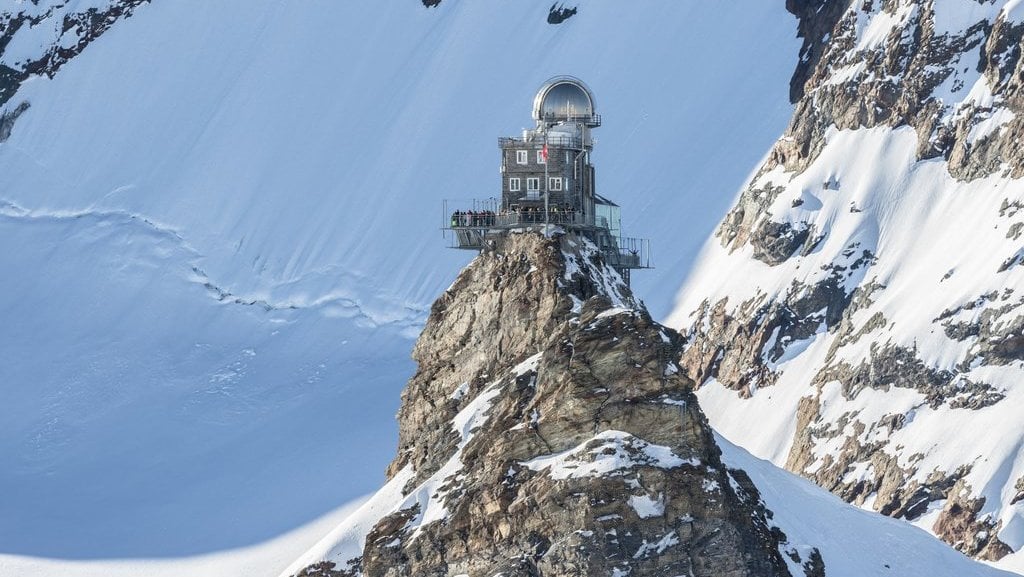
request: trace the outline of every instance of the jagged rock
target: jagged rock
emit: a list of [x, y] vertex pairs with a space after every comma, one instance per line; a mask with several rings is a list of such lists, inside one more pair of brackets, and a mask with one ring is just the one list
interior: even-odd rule
[[824, 52], [829, 37], [836, 24], [852, 0], [786, 0], [786, 10], [798, 17], [798, 38], [802, 38], [803, 42], [799, 55], [799, 62], [790, 82], [790, 102], [796, 104], [804, 95], [804, 85], [817, 66]]
[[1009, 289], [1002, 294], [991, 292], [961, 306], [945, 310], [934, 320], [942, 326], [948, 338], [960, 341], [972, 340], [972, 345], [967, 356], [961, 364], [965, 370], [977, 362], [993, 365], [1005, 365], [1024, 360], [1024, 314], [1021, 314], [1021, 308], [1024, 304], [1024, 296], [1014, 300], [1010, 300], [1015, 290]]
[[959, 374], [950, 371], [933, 369], [921, 361], [916, 350], [890, 344], [882, 345], [872, 343], [869, 356], [856, 366], [842, 361], [825, 366], [814, 378], [814, 383], [821, 385], [835, 380], [842, 384], [844, 397], [853, 399], [864, 387], [879, 388], [898, 387], [918, 390], [929, 405], [935, 408], [944, 403], [948, 403], [955, 408], [963, 407], [977, 409], [994, 404], [1006, 397], [990, 385], [973, 381]]
[[727, 470], [692, 391], [693, 383], [673, 364], [682, 343], [680, 336], [656, 323], [615, 275], [601, 263], [599, 253], [574, 237], [547, 238], [515, 233], [478, 257], [435, 304], [413, 354], [419, 367], [402, 396], [399, 451], [387, 475], [404, 481], [404, 503], [378, 522], [367, 537], [362, 557], [351, 561], [367, 576], [502, 575], [510, 576], [613, 575], [773, 576], [790, 574], [779, 550], [786, 537], [771, 525], [757, 490], [742, 471]]
[[803, 567], [806, 577], [826, 577], [825, 565], [818, 549], [814, 549], [810, 555], [808, 560], [804, 562]]
[[550, 7], [547, 19], [548, 24], [559, 24], [577, 14], [577, 7], [567, 8], [557, 2]]
[[[905, 418], [902, 414], [893, 414], [874, 423], [867, 424], [859, 420], [857, 413], [846, 413], [840, 420], [829, 422], [822, 418], [818, 397], [806, 397], [800, 400], [797, 415], [797, 433], [786, 464], [788, 469], [801, 473], [848, 501], [863, 504], [867, 498], [874, 497], [873, 508], [884, 515], [914, 520], [927, 511], [930, 504], [948, 500], [934, 528], [936, 534], [966, 554], [987, 559], [996, 559], [1012, 551], [996, 537], [999, 527], [989, 519], [975, 518], [985, 501], [966, 497], [970, 492], [964, 480], [971, 468], [962, 466], [950, 471], [932, 471], [923, 482], [919, 480], [915, 459], [911, 457], [909, 466], [900, 466], [898, 458], [887, 453], [882, 442], [862, 442], [861, 439], [883, 439], [904, 426]], [[875, 364], [885, 370], [901, 373], [882, 377], [862, 375], [856, 379], [822, 372], [816, 378], [819, 389], [829, 382], [881, 383], [888, 382], [895, 386], [920, 386], [933, 403], [948, 400], [935, 397], [944, 391], [969, 394], [966, 401], [958, 402], [961, 396], [950, 403], [952, 408], [975, 408], [988, 405], [1003, 398], [982, 388], [978, 390], [949, 388], [949, 382], [929, 383], [929, 379], [945, 379], [928, 372], [912, 354], [902, 350], [900, 359], [891, 359]], [[847, 475], [861, 463], [868, 463], [873, 474], [865, 479], [849, 479]], [[839, 449], [823, 456], [815, 452], [815, 447], [841, 438], [843, 444]], [[877, 429], [887, 429], [883, 435], [875, 434]]]
[[[753, 388], [773, 385], [777, 377], [769, 366], [780, 359], [789, 345], [808, 339], [823, 326], [829, 330], [834, 330], [869, 301], [869, 295], [879, 285], [869, 284], [847, 294], [845, 287], [848, 278], [876, 260], [871, 252], [852, 246], [844, 255], [845, 261], [831, 264], [821, 269], [828, 274], [821, 282], [809, 285], [794, 280], [780, 300], [768, 300], [766, 295], [759, 295], [741, 304], [730, 314], [727, 300], [721, 300], [713, 306], [706, 302], [694, 313], [697, 320], [687, 338], [688, 346], [684, 349], [680, 362], [686, 373], [700, 385], [711, 378], [748, 396]], [[852, 331], [847, 322], [845, 330]]]
[[0, 142], [6, 141], [10, 136], [14, 123], [20, 115], [29, 109], [30, 103], [26, 101], [21, 103], [11, 111], [4, 113], [0, 113]]
[[360, 574], [357, 564], [347, 570], [338, 570], [335, 563], [326, 561], [309, 566], [303, 569], [294, 576], [297, 577], [355, 577]]
[[761, 188], [751, 188], [744, 191], [739, 201], [722, 222], [716, 233], [723, 246], [735, 249], [746, 244], [750, 239], [755, 226], [760, 217], [783, 191], [781, 187], [766, 186]]
[[119, 20], [129, 18], [138, 6], [151, 0], [111, 0], [103, 7], [87, 6], [78, 12], [73, 5], [69, 10], [64, 3], [55, 3], [45, 11], [37, 14], [25, 10], [10, 9], [0, 12], [0, 53], [4, 50], [22, 27], [39, 25], [50, 19], [59, 18], [62, 34], [36, 58], [20, 63], [14, 68], [0, 64], [0, 108], [13, 97], [20, 85], [31, 76], [42, 75], [53, 77], [61, 67]]
[[[879, 443], [862, 443], [859, 438], [870, 437], [876, 427], [897, 428], [902, 426], [899, 416], [893, 414], [880, 425], [875, 424], [870, 427], [857, 419], [856, 414], [847, 414], [835, 423], [823, 423], [820, 418], [821, 404], [817, 397], [804, 397], [800, 402], [797, 418], [797, 435], [785, 467], [810, 477], [822, 486], [851, 502], [863, 504], [867, 498], [874, 496], [875, 509], [886, 515], [913, 520], [920, 516], [931, 502], [941, 500], [969, 470], [964, 467], [951, 472], [934, 472], [922, 483], [912, 479], [917, 470], [912, 467], [901, 467], [896, 458], [884, 452]], [[843, 444], [840, 450], [820, 457], [813, 450], [820, 441], [842, 438]], [[867, 479], [847, 479], [847, 474], [859, 463], [868, 462], [876, 474]], [[856, 434], [850, 436], [843, 433], [848, 427]]]
[[1007, 239], [1018, 240], [1024, 232], [1024, 222], [1018, 222], [1012, 224], [1009, 228], [1006, 237]]
[[[717, 295], [692, 294], [688, 300], [686, 345], [679, 365], [699, 386], [712, 380], [746, 398], [780, 382], [779, 365], [822, 338], [828, 350], [815, 349], [811, 371], [800, 378], [811, 387], [796, 409], [797, 424], [787, 465], [850, 501], [865, 503], [886, 514], [912, 519], [939, 501], [950, 499], [966, 463], [954, 463], [921, 481], [913, 462], [898, 465], [890, 437], [913, 419], [909, 412], [867, 417], [855, 410], [830, 412], [827, 421], [819, 404], [851, 402], [860, 395], [899, 389], [918, 391], [922, 408], [964, 411], [981, 409], [1000, 403], [1007, 393], [1004, 383], [994, 386], [980, 367], [1015, 368], [1024, 358], [1024, 299], [1012, 291], [1024, 259], [1020, 246], [1004, 247], [991, 269], [1005, 287], [971, 306], [952, 306], [920, 332], [921, 340], [944, 335], [962, 345], [963, 354], [936, 366], [935, 354], [906, 339], [905, 318], [878, 311], [873, 301], [892, 297], [887, 281], [895, 262], [885, 262], [880, 239], [893, 230], [879, 231], [885, 191], [854, 192], [842, 186], [842, 161], [829, 173], [831, 157], [813, 166], [824, 180], [820, 185], [803, 177], [836, 132], [894, 132], [917, 138], [907, 156], [941, 165], [952, 180], [970, 181], [985, 177], [1018, 178], [1024, 175], [1024, 62], [1021, 57], [1024, 24], [1011, 21], [992, 3], [984, 3], [990, 21], [963, 12], [963, 29], [947, 33], [935, 20], [942, 3], [905, 0], [787, 0], [787, 9], [799, 18], [799, 35], [804, 41], [789, 93], [796, 107], [791, 122], [714, 234], [731, 259], [760, 261], [736, 267], [745, 274], [772, 266], [764, 286], [754, 277], [748, 290], [727, 288]], [[972, 506], [963, 503], [939, 535], [971, 555], [999, 555], [1005, 550], [991, 534], [976, 544]], [[838, 197], [843, 197], [843, 214], [833, 217], [843, 236], [855, 225], [847, 250], [836, 257], [812, 258], [836, 231], [824, 215], [837, 215]], [[1024, 204], [1017, 196], [1005, 198], [998, 212], [1008, 240], [1024, 235], [1019, 213]], [[965, 98], [977, 74], [990, 90], [981, 98]], [[952, 266], [943, 278], [920, 279], [921, 283], [948, 281], [958, 271]]]
[[1017, 492], [1013, 499], [1012, 498], [1011, 504], [1015, 504], [1023, 500], [1024, 500], [1024, 477], [1021, 477], [1016, 481], [1015, 488]]
[[[880, 126], [913, 126], [919, 134], [919, 157], [926, 158], [941, 156], [949, 161], [949, 170], [955, 177], [968, 180], [991, 174], [1005, 164], [1013, 168], [1013, 177], [1021, 175], [1023, 154], [1017, 143], [1024, 127], [1019, 115], [990, 138], [972, 142], [970, 129], [993, 114], [994, 108], [977, 107], [961, 109], [955, 117], [944, 113], [943, 104], [932, 97], [935, 88], [950, 79], [956, 89], [956, 75], [962, 71], [961, 55], [981, 47], [982, 62], [968, 64], [977, 67], [990, 81], [994, 92], [1014, 114], [1021, 111], [1020, 41], [1024, 26], [999, 18], [992, 27], [983, 21], [952, 37], [934, 29], [933, 3], [913, 3], [915, 9], [907, 11], [905, 24], [895, 27], [880, 44], [855, 50], [858, 14], [882, 11], [894, 15], [912, 4], [909, 0], [869, 1], [790, 0], [786, 7], [800, 18], [800, 32], [804, 40], [801, 59], [791, 83], [791, 97], [798, 107], [785, 137], [778, 142], [769, 163], [801, 172], [817, 155], [823, 146], [825, 131], [834, 126], [841, 129]], [[861, 69], [836, 81], [837, 73], [856, 64]]]
[[996, 537], [1001, 525], [987, 516], [978, 517], [985, 502], [985, 498], [972, 498], [968, 496], [969, 492], [961, 479], [950, 491], [950, 498], [944, 507], [934, 527], [937, 534], [965, 554], [987, 560], [997, 560], [1014, 551]]
[[1003, 199], [1000, 207], [999, 214], [1000, 217], [1013, 218], [1020, 210], [1024, 209], [1024, 203], [1016, 200], [1011, 201], [1008, 199]]
[[764, 221], [761, 225], [753, 234], [750, 239], [750, 243], [754, 248], [754, 257], [772, 266], [780, 264], [785, 261], [791, 256], [810, 238], [810, 227], [801, 227], [795, 228], [789, 223], [778, 223], [770, 221]]
[[[882, 450], [880, 443], [861, 443], [858, 438], [872, 438], [872, 431], [854, 415], [847, 415], [836, 423], [820, 423], [820, 404], [816, 398], [808, 397], [801, 400], [798, 413], [797, 436], [785, 466], [813, 478], [817, 483], [851, 502], [863, 504], [868, 497], [874, 497], [874, 508], [880, 513], [894, 517], [915, 520], [927, 511], [931, 503], [947, 500], [934, 527], [936, 534], [967, 555], [994, 560], [1013, 551], [996, 537], [1000, 526], [987, 517], [978, 518], [985, 499], [972, 499], [964, 479], [969, 472], [969, 467], [960, 467], [952, 471], [932, 471], [923, 482], [919, 480], [913, 457], [910, 466], [900, 466], [898, 459]], [[818, 441], [844, 437], [842, 449], [826, 455], [821, 460], [813, 451]], [[859, 463], [868, 462], [875, 473], [867, 479], [847, 480], [847, 474]], [[898, 415], [884, 421], [887, 426], [897, 428], [902, 426]], [[851, 427], [854, 435], [843, 435], [846, 427]], [[1017, 484], [1024, 487], [1024, 481]]]

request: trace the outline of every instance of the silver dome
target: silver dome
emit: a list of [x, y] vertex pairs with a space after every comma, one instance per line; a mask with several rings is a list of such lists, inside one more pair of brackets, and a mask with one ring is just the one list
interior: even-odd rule
[[588, 87], [579, 79], [569, 76], [558, 76], [547, 81], [541, 88], [535, 97], [533, 115], [535, 120], [550, 123], [569, 120], [578, 120], [587, 124], [598, 123], [593, 96]]

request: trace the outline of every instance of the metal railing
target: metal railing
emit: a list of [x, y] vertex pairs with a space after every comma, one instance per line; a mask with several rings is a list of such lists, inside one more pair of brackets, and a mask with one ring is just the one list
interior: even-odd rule
[[549, 210], [547, 214], [542, 210], [507, 211], [503, 212], [485, 211], [456, 211], [451, 214], [446, 228], [456, 229], [463, 228], [514, 228], [519, 226], [548, 224], [578, 226], [587, 226], [582, 214], [572, 212]]
[[653, 268], [651, 261], [650, 240], [646, 239], [627, 237], [616, 237], [617, 246], [600, 247], [605, 256], [606, 262], [610, 265], [617, 268]]
[[601, 125], [601, 115], [596, 113], [592, 114], [562, 115], [551, 112], [542, 115], [542, 120], [548, 122], [567, 121], [578, 122], [591, 125], [596, 127]]
[[592, 220], [588, 222], [584, 214], [570, 207], [563, 205], [551, 204], [545, 214], [543, 206], [525, 205], [505, 208], [499, 199], [474, 200], [458, 203], [444, 201], [444, 228], [450, 229], [469, 228], [512, 228], [524, 226], [551, 224], [581, 227], [593, 226]]
[[472, 249], [483, 248], [486, 236], [497, 231], [541, 226], [547, 224], [559, 225], [580, 231], [598, 244], [607, 264], [618, 269], [652, 268], [650, 244], [649, 239], [613, 236], [607, 226], [595, 225], [592, 218], [589, 222], [581, 212], [552, 206], [546, 215], [542, 207], [524, 207], [519, 210], [504, 210], [498, 198], [449, 203], [446, 199], [443, 204], [444, 220], [443, 229], [454, 232], [455, 248]]
[[[568, 148], [578, 150], [583, 148], [583, 139], [574, 136], [554, 135], [549, 134], [547, 141], [548, 146], [554, 148]], [[514, 137], [499, 137], [499, 147], [504, 148], [519, 146], [543, 146], [545, 141], [543, 137], [539, 137], [531, 139], [526, 139]]]

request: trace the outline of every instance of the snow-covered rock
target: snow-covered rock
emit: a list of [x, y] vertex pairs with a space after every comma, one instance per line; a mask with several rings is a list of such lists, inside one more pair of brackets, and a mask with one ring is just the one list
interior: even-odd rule
[[805, 44], [792, 92], [799, 99], [790, 126], [752, 178], [702, 254], [669, 322], [689, 336], [680, 366], [701, 385], [700, 398], [714, 426], [733, 442], [806, 476], [848, 500], [926, 528], [968, 554], [995, 560], [1024, 546], [1024, 512], [1019, 495], [1024, 469], [1024, 431], [1018, 424], [1024, 404], [1024, 267], [1020, 267], [1024, 162], [1022, 157], [1021, 42], [1023, 29], [1013, 2], [933, 1], [790, 2], [790, 8], [800, 15]]
[[[291, 569], [301, 576], [498, 575], [665, 575], [761, 577], [790, 575], [783, 552], [797, 563], [814, 548], [800, 552], [782, 547], [780, 534], [773, 532], [755, 489], [737, 490], [732, 479], [743, 474], [723, 467], [712, 433], [692, 396], [692, 383], [679, 374], [665, 375], [665, 367], [678, 352], [679, 336], [654, 322], [587, 240], [569, 235], [549, 240], [538, 233], [513, 233], [495, 249], [483, 252], [438, 300], [413, 353], [419, 368], [405, 389], [399, 417], [401, 436], [389, 483], [356, 514]], [[450, 390], [467, 381], [470, 391], [460, 400], [451, 399]], [[371, 529], [366, 516], [376, 516]]]
[[[815, 485], [713, 436], [692, 394], [692, 381], [663, 369], [681, 344], [679, 335], [655, 323], [627, 291], [604, 282], [615, 273], [603, 267], [588, 248], [567, 238], [553, 240], [520, 233], [498, 250], [483, 253], [435, 304], [414, 353], [420, 367], [404, 392], [400, 420], [403, 436], [386, 485], [284, 574], [305, 577], [429, 575], [642, 575], [839, 577], [908, 576], [948, 577], [1009, 575], [966, 558], [919, 528], [849, 505]], [[466, 396], [454, 400], [449, 392], [456, 382], [470, 383]]]

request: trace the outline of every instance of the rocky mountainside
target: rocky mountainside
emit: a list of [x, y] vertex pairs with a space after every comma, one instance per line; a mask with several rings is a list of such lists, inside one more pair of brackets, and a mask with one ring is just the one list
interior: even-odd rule
[[520, 233], [481, 254], [434, 304], [429, 321], [413, 351], [419, 368], [402, 395], [399, 447], [385, 486], [282, 575], [304, 577], [415, 576], [490, 577], [497, 576], [642, 575], [844, 577], [919, 575], [931, 577], [998, 576], [1009, 575], [970, 560], [931, 536], [901, 522], [855, 508], [814, 485], [718, 439], [708, 425], [688, 380], [672, 360], [680, 354], [681, 336], [655, 322], [590, 247], [570, 238]]
[[[33, 0], [29, 2], [20, 2], [18, 8], [0, 10], [0, 107], [12, 98], [22, 83], [34, 75], [54, 76], [62, 65], [78, 54], [90, 43], [106, 31], [118, 20], [130, 17], [138, 6], [151, 0], [103, 0], [88, 2], [75, 2], [68, 0]], [[23, 102], [9, 112], [0, 116], [0, 141], [6, 140], [15, 119], [28, 108], [29, 103]]]
[[587, 247], [567, 236], [549, 240], [538, 234], [515, 234], [474, 261], [435, 304], [413, 353], [419, 368], [401, 396], [399, 452], [388, 470], [389, 484], [364, 507], [373, 513], [342, 526], [325, 549], [308, 560], [298, 575], [633, 575], [756, 576], [791, 575], [790, 568], [822, 566], [816, 550], [802, 560], [797, 550], [787, 547], [746, 474], [723, 466], [711, 431], [692, 394], [692, 383], [678, 372], [675, 362], [681, 341], [676, 333], [655, 323], [613, 272]]
[[753, 452], [808, 477], [847, 500], [920, 525], [969, 555], [994, 561], [1024, 546], [1024, 432], [1018, 422], [1024, 403], [1024, 240], [1024, 159], [1022, 155], [1024, 62], [1021, 58], [1024, 12], [1020, 1], [930, 0], [790, 0], [787, 7], [798, 16], [804, 44], [791, 87], [796, 110], [787, 130], [768, 155], [710, 241], [669, 322], [687, 335], [680, 366], [701, 388], [699, 395], [716, 430]]

